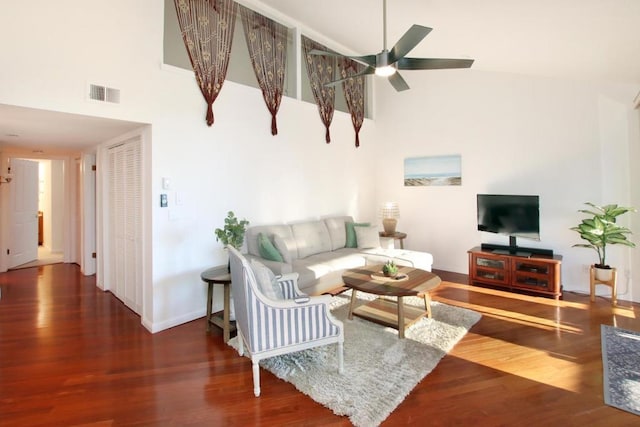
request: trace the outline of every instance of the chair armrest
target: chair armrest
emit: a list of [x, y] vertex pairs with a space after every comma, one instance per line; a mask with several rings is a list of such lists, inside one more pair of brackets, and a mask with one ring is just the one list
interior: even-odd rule
[[[267, 305], [274, 308], [282, 308], [284, 309], [298, 307], [302, 307], [312, 305], [324, 305], [327, 307], [327, 311], [330, 315], [330, 306], [333, 297], [329, 295], [309, 296], [304, 295], [297, 301], [296, 299], [274, 300], [266, 300], [261, 294], [260, 297], [261, 301]], [[304, 298], [307, 301], [303, 301]]]
[[308, 296], [300, 290], [297, 284], [299, 274], [295, 272], [276, 277], [277, 282], [281, 289], [284, 299], [295, 299]]
[[299, 278], [299, 273], [295, 272], [288, 272], [290, 273], [286, 273], [279, 275], [276, 276], [276, 280], [280, 281], [293, 280], [297, 283], [297, 281]]

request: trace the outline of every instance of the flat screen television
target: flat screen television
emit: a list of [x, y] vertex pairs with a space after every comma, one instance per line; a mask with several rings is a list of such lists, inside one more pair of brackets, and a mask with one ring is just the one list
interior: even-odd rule
[[521, 237], [540, 241], [539, 212], [539, 196], [535, 195], [478, 194], [477, 197], [477, 230], [510, 236], [511, 246], [515, 246], [515, 237]]

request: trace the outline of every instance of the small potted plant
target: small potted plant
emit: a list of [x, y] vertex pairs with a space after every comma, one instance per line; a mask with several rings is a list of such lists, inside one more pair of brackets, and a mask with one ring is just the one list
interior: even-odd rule
[[[230, 211], [224, 221], [225, 225], [222, 229], [218, 228], [215, 229], [216, 241], [220, 241], [226, 246], [232, 246], [237, 249], [240, 250], [243, 244], [246, 228], [250, 223], [245, 219], [239, 221], [234, 212]], [[229, 272], [230, 270], [230, 264], [229, 266]]]
[[594, 265], [596, 272], [596, 278], [600, 280], [611, 280], [612, 269], [606, 262], [606, 253], [607, 245], [619, 244], [634, 248], [634, 243], [628, 240], [627, 236], [631, 234], [631, 230], [616, 223], [617, 217], [628, 212], [636, 212], [636, 209], [631, 207], [624, 207], [613, 204], [602, 206], [596, 205], [590, 202], [585, 202], [594, 210], [584, 209], [578, 211], [591, 216], [584, 219], [579, 225], [570, 229], [579, 233], [580, 237], [589, 243], [583, 244], [576, 244], [572, 247], [579, 247], [590, 248], [596, 251], [598, 255], [598, 264]]
[[235, 216], [234, 212], [230, 211], [224, 221], [225, 224], [223, 229], [217, 228], [215, 229], [216, 241], [221, 241], [225, 246], [225, 247], [230, 245], [239, 250], [242, 246], [246, 229], [250, 222], [245, 219], [240, 221]]
[[398, 268], [394, 261], [388, 261], [387, 263], [383, 265], [382, 271], [385, 277], [396, 277], [398, 273]]

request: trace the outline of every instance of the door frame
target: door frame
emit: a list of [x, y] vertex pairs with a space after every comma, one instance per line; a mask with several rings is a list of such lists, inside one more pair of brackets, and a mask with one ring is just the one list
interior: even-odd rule
[[80, 159], [80, 168], [79, 173], [80, 177], [79, 194], [80, 200], [77, 202], [81, 209], [80, 216], [80, 264], [81, 270], [84, 275], [91, 275], [96, 274], [97, 268], [97, 251], [96, 196], [96, 155], [93, 153], [84, 153]]

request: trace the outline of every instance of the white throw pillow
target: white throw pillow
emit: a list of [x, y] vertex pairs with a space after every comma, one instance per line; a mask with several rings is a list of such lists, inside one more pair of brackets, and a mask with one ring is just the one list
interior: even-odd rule
[[380, 247], [379, 233], [376, 227], [370, 226], [355, 226], [356, 239], [358, 248], [362, 249], [369, 248], [376, 248]]
[[276, 248], [283, 258], [284, 262], [290, 264], [292, 263], [291, 249], [290, 248], [287, 241], [280, 236], [276, 234], [274, 237], [274, 244]]
[[270, 269], [260, 262], [252, 259], [251, 262], [251, 267], [256, 279], [258, 287], [262, 294], [266, 297], [272, 300], [280, 300], [284, 299], [281, 289], [275, 278], [274, 274]]

